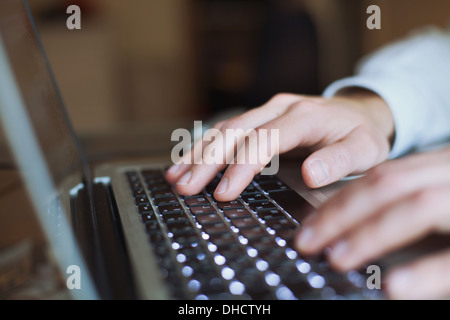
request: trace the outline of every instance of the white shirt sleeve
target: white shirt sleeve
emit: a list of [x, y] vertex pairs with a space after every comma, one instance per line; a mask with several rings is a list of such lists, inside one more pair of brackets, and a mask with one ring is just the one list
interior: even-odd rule
[[354, 76], [340, 80], [331, 84], [322, 95], [330, 98], [343, 88], [354, 87], [361, 87], [375, 92], [385, 100], [391, 109], [394, 118], [396, 134], [395, 141], [389, 157], [394, 158], [416, 149], [420, 149], [428, 145], [449, 139], [450, 135], [450, 32], [442, 31], [432, 28], [416, 33], [401, 41], [388, 46], [363, 59], [358, 65]]

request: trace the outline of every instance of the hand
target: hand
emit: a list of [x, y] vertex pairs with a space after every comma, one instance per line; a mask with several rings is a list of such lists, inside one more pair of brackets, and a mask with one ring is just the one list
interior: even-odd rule
[[[384, 163], [368, 172], [366, 176], [349, 184], [341, 190], [320, 208], [317, 213], [305, 219], [301, 232], [296, 241], [300, 251], [306, 254], [314, 254], [328, 247], [329, 260], [332, 266], [343, 271], [356, 268], [385, 254], [421, 238], [433, 232], [450, 232], [450, 148], [436, 152], [420, 154]], [[450, 293], [450, 250], [398, 267], [389, 273], [386, 278], [386, 291], [390, 298], [408, 299], [437, 298]]]
[[[363, 172], [387, 159], [394, 130], [392, 115], [386, 103], [378, 96], [368, 91], [354, 89], [344, 95], [329, 99], [289, 94], [278, 94], [265, 105], [228, 120], [217, 124], [213, 127], [225, 133], [227, 129], [253, 129], [257, 132], [262, 129], [279, 129], [278, 149], [280, 154], [299, 148], [307, 148], [314, 151], [304, 162], [301, 169], [305, 183], [312, 188], [320, 187], [336, 181], [350, 174]], [[181, 161], [170, 168], [165, 177], [170, 183], [176, 184], [177, 191], [184, 195], [198, 194], [218, 172], [226, 168], [227, 164], [225, 155], [233, 152], [235, 162], [229, 165], [213, 196], [219, 201], [227, 201], [235, 199], [271, 159], [258, 159], [257, 164], [238, 161], [249, 152], [245, 143], [241, 148], [236, 143], [226, 146], [222, 163], [205, 165], [206, 160], [201, 164], [193, 164], [194, 155], [192, 151], [183, 157]], [[218, 138], [212, 142], [200, 141], [203, 151], [208, 146], [220, 146], [225, 143]]]

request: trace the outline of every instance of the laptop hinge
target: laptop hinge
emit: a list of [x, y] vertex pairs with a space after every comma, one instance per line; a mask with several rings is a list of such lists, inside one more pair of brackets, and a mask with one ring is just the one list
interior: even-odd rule
[[[92, 199], [87, 195], [89, 194], [84, 187], [79, 187], [77, 192], [72, 197], [71, 202], [72, 216], [75, 232], [97, 288], [102, 299], [136, 299], [136, 292], [121, 225], [114, 196], [110, 185], [107, 180], [96, 180], [93, 185]], [[93, 206], [89, 202], [93, 200]]]

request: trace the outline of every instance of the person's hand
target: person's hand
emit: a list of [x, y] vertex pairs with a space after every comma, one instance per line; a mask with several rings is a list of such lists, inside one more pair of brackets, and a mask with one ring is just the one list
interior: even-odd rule
[[[444, 150], [416, 155], [383, 163], [370, 171], [363, 177], [340, 190], [314, 214], [304, 220], [301, 231], [295, 241], [301, 253], [314, 254], [328, 248], [330, 264], [339, 270], [344, 271], [359, 267], [392, 251], [434, 232], [450, 232], [450, 147]], [[450, 249], [445, 252], [436, 254], [396, 268], [390, 271], [386, 278], [386, 290], [389, 297], [403, 299], [439, 298], [450, 294]]]
[[[279, 94], [264, 105], [233, 118], [215, 125], [214, 129], [220, 129], [224, 138], [227, 129], [253, 129], [257, 132], [264, 128], [270, 133], [273, 128], [279, 130], [278, 150], [280, 154], [299, 148], [307, 148], [314, 151], [304, 162], [301, 169], [305, 183], [312, 188], [320, 187], [336, 181], [350, 174], [360, 173], [382, 162], [387, 158], [390, 148], [390, 142], [394, 133], [394, 126], [390, 109], [380, 97], [369, 91], [356, 89], [341, 96], [330, 99], [289, 94]], [[194, 164], [194, 152], [190, 152], [168, 170], [166, 178], [169, 182], [176, 185], [177, 191], [184, 195], [193, 195], [198, 193], [221, 171], [227, 166], [226, 159], [230, 152], [234, 152], [234, 162], [228, 166], [213, 196], [219, 201], [227, 201], [235, 199], [246, 188], [253, 178], [257, 174], [271, 161], [270, 156], [253, 163], [242, 161], [248, 151], [248, 145], [228, 144], [223, 153], [223, 161], [215, 164], [206, 164], [211, 162], [204, 158], [201, 164]], [[206, 147], [216, 146], [219, 150], [225, 143], [212, 138], [213, 142], [201, 141], [203, 151]]]

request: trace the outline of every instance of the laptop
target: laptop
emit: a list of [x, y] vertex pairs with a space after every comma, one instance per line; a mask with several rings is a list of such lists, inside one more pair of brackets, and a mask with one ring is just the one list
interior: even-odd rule
[[254, 299], [258, 300], [333, 299], [382, 299], [382, 291], [369, 289], [366, 284], [367, 275], [364, 270], [338, 273], [330, 269], [323, 257], [302, 257], [291, 247], [292, 239], [303, 219], [334, 192], [334, 188], [309, 191], [301, 182], [300, 169], [283, 162], [277, 175], [257, 176], [236, 200], [224, 203], [215, 201], [212, 194], [220, 174], [197, 196], [183, 197], [164, 180], [164, 172], [170, 164], [169, 156], [140, 163], [122, 164], [108, 164], [91, 168], [71, 124], [42, 46], [26, 0], [1, 0], [0, 6], [0, 120], [16, 162], [62, 275], [67, 276], [67, 287], [74, 299], [176, 299], [199, 300], [218, 299], [225, 300]]

